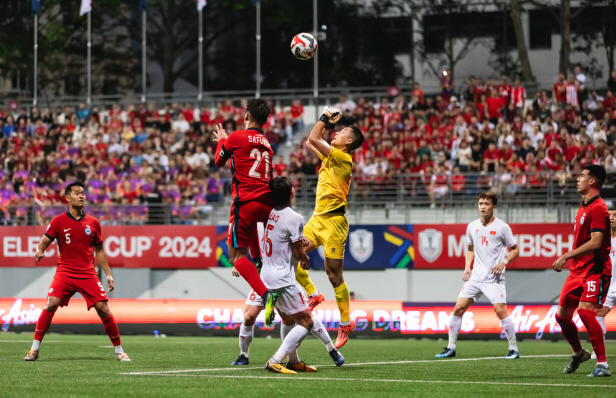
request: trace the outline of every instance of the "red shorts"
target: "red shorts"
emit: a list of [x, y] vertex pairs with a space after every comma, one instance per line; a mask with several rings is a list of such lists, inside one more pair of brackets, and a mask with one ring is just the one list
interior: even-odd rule
[[577, 308], [580, 301], [585, 302], [589, 302], [597, 304], [602, 307], [607, 295], [610, 286], [611, 276], [600, 274], [591, 274], [587, 276], [574, 276], [570, 275], [566, 280], [561, 291], [559, 302], [559, 306], [567, 308]]
[[56, 297], [61, 299], [61, 307], [68, 305], [71, 298], [78, 291], [84, 298], [87, 304], [88, 310], [93, 307], [96, 303], [108, 300], [106, 293], [102, 284], [97, 276], [93, 276], [85, 279], [78, 279], [62, 274], [56, 273], [48, 291], [48, 296]]
[[240, 248], [249, 247], [253, 239], [258, 239], [257, 226], [258, 222], [266, 223], [273, 207], [267, 198], [265, 199], [260, 198], [258, 199], [238, 204], [233, 202], [230, 214], [228, 236], [228, 243], [229, 247]]

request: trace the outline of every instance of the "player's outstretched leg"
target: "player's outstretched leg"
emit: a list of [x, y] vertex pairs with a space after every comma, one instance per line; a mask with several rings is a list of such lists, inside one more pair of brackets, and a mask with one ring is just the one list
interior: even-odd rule
[[350, 320], [350, 303], [349, 290], [343, 276], [343, 259], [335, 259], [326, 257], [325, 262], [325, 269], [329, 279], [334, 289], [336, 300], [340, 313], [340, 318], [341, 320], [335, 345], [336, 348], [341, 348], [348, 341], [349, 335], [355, 328], [355, 322]]
[[596, 311], [584, 308], [579, 308], [578, 313], [588, 332], [593, 349], [597, 359], [597, 365], [594, 371], [587, 376], [592, 377], [604, 377], [611, 376], [611, 372], [607, 363], [603, 333], [602, 329], [596, 318]]
[[[296, 349], [288, 353], [288, 361], [286, 367], [288, 369], [297, 372], [317, 372], [317, 368], [313, 366], [308, 365], [304, 362], [300, 360]], [[288, 334], [296, 325], [294, 321], [291, 317], [285, 315], [282, 316], [281, 329], [281, 338], [284, 342], [284, 340]]]
[[570, 374], [575, 372], [579, 368], [580, 364], [589, 360], [591, 356], [589, 352], [583, 349], [579, 337], [577, 327], [573, 321], [571, 316], [574, 310], [564, 308], [559, 306], [558, 312], [565, 316], [561, 317], [558, 313], [555, 316], [556, 321], [561, 327], [563, 335], [570, 345], [574, 353], [570, 362], [564, 370], [564, 373]]
[[509, 359], [520, 359], [519, 351], [517, 345], [515, 330], [515, 326], [513, 320], [508, 316], [507, 312], [507, 308], [505, 303], [495, 303], [494, 308], [497, 315], [501, 321], [501, 326], [504, 332], [509, 344], [508, 353], [504, 358]]
[[232, 364], [233, 366], [248, 365], [249, 363], [249, 350], [254, 334], [254, 325], [259, 314], [263, 308], [262, 306], [250, 305], [246, 304], [245, 315], [244, 321], [240, 327], [239, 336], [239, 342], [240, 354]]
[[322, 323], [317, 317], [313, 315], [312, 317], [313, 323], [313, 327], [309, 330], [314, 336], [320, 339], [325, 346], [330, 356], [334, 362], [338, 366], [342, 366], [345, 360], [342, 354], [337, 350], [332, 342], [330, 337], [325, 327]]
[[113, 316], [110, 312], [106, 301], [102, 301], [95, 304], [94, 306], [103, 324], [105, 332], [109, 337], [113, 346], [116, 355], [116, 359], [120, 361], [130, 361], [130, 359], [126, 353], [122, 349], [120, 336], [118, 327]]
[[28, 361], [34, 361], [38, 359], [40, 346], [45, 334], [51, 325], [53, 317], [61, 301], [60, 298], [49, 296], [45, 309], [42, 311], [36, 324], [33, 342], [31, 349], [23, 360]]
[[464, 313], [474, 301], [472, 298], [464, 297], [458, 297], [454, 310], [449, 320], [449, 332], [448, 330], [449, 340], [448, 345], [441, 353], [436, 355], [435, 358], [450, 358], [456, 356], [456, 344], [461, 327]]

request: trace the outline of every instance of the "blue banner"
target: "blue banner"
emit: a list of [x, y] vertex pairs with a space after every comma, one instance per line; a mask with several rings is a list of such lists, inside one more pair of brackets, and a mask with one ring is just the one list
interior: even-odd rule
[[[414, 268], [415, 254], [413, 239], [413, 225], [357, 225], [351, 226], [345, 250], [344, 263], [344, 269], [372, 269], [395, 268]], [[308, 254], [311, 260], [311, 269], [324, 269], [324, 247], [320, 248]]]

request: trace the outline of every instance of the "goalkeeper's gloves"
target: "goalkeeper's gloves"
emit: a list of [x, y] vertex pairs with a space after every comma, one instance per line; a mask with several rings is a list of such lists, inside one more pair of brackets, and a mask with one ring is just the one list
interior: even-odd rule
[[319, 120], [325, 123], [327, 129], [333, 129], [336, 123], [340, 120], [341, 116], [341, 112], [339, 109], [332, 107], [325, 107], [324, 111]]

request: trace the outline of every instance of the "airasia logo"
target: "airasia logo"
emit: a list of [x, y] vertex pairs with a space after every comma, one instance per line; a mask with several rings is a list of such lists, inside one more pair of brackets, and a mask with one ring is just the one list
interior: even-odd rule
[[28, 309], [22, 310], [23, 299], [16, 299], [14, 303], [8, 311], [0, 308], [0, 320], [2, 320], [2, 330], [6, 332], [11, 324], [15, 325], [36, 324], [39, 317], [42, 312], [42, 310], [33, 304], [28, 305]]

